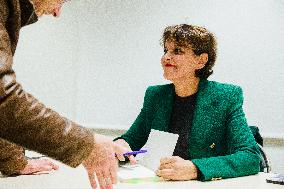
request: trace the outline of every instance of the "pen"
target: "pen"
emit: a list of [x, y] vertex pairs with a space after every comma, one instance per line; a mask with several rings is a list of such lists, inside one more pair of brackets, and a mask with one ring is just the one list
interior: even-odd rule
[[146, 150], [140, 150], [138, 151], [133, 151], [124, 153], [123, 156], [136, 155], [136, 154], [145, 153], [148, 151]]

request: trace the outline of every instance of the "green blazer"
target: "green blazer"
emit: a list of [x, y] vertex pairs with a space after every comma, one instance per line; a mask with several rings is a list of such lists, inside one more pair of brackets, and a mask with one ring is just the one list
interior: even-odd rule
[[[192, 126], [188, 142], [189, 146], [188, 152], [192, 162], [197, 166], [201, 173], [200, 178], [201, 181], [211, 180], [249, 175], [258, 173], [260, 169], [260, 154], [256, 143], [246, 121], [245, 115], [242, 108], [243, 100], [242, 89], [237, 86], [205, 80], [201, 80], [198, 87], [197, 98], [193, 119]], [[167, 132], [171, 116], [174, 96], [175, 92], [173, 83], [165, 85], [151, 86], [146, 90], [143, 106], [140, 113], [128, 131], [119, 138], [124, 139], [130, 146], [132, 150], [137, 150], [141, 149], [147, 140], [151, 129], [154, 129]]]

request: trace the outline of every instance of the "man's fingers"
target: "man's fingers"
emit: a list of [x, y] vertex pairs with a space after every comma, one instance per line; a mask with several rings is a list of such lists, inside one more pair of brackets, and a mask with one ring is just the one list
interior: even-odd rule
[[[116, 184], [117, 182], [117, 177], [118, 163], [117, 159], [112, 156], [109, 156], [109, 159], [105, 162], [105, 166], [102, 167], [104, 167], [103, 170], [103, 175], [105, 179], [107, 185], [111, 184], [111, 187], [109, 188], [112, 188], [112, 184]], [[108, 185], [107, 187], [109, 187]]]
[[45, 165], [47, 166], [39, 167], [35, 170], [34, 171], [32, 174], [34, 175], [47, 174], [53, 171], [54, 170], [52, 166], [50, 165]]
[[40, 175], [41, 174], [47, 174], [53, 170], [52, 166], [48, 165], [44, 165], [46, 166], [37, 167], [36, 169], [30, 170], [32, 171], [28, 174]]
[[36, 171], [47, 171], [58, 170], [59, 168], [59, 166], [58, 166], [51, 161], [46, 159], [42, 159], [44, 160], [38, 160], [42, 162], [41, 163], [37, 165]]
[[104, 175], [104, 177], [106, 189], [113, 189], [113, 182], [111, 173], [109, 169], [107, 170], [105, 170]]
[[117, 160], [113, 161], [112, 167], [111, 165], [109, 169], [111, 182], [113, 184], [115, 184], [117, 183], [117, 177], [118, 163]]
[[47, 167], [43, 168], [43, 167], [40, 169], [36, 169], [27, 171], [21, 174], [32, 175], [37, 175], [44, 174], [48, 174], [53, 170], [52, 167]]
[[47, 164], [53, 168], [51, 169], [58, 170], [59, 168], [59, 166], [52, 162], [53, 161], [48, 161]]
[[33, 160], [29, 160], [27, 166], [19, 173], [22, 174], [46, 174], [52, 171], [53, 170], [58, 170], [56, 169], [60, 168], [51, 161], [47, 159], [35, 159], [37, 160], [31, 159]]
[[39, 171], [41, 172], [37, 172], [30, 174], [32, 175], [36, 175], [49, 174], [49, 171]]
[[97, 183], [96, 182], [94, 173], [88, 173], [88, 176], [92, 189], [96, 189], [97, 187]]
[[[98, 186], [99, 184], [101, 189], [111, 189], [113, 188], [112, 184], [117, 182], [116, 173], [118, 165], [117, 160], [118, 159], [122, 160], [125, 158], [121, 155], [124, 152], [119, 149], [117, 151], [115, 150], [116, 146], [114, 144], [112, 140], [102, 135], [100, 135], [96, 134], [94, 138], [95, 138], [95, 142], [94, 147], [92, 152], [87, 159], [83, 161], [83, 165], [87, 171], [88, 172], [95, 172], [98, 180]], [[90, 182], [93, 188], [95, 182], [94, 178], [89, 176]], [[115, 153], [117, 154], [117, 158], [115, 157]]]
[[36, 170], [41, 170], [39, 171], [43, 170], [45, 171], [50, 169], [51, 168], [55, 170], [58, 170], [59, 168], [60, 167], [51, 161], [52, 160], [46, 159], [41, 159], [37, 160], [33, 160], [33, 164], [36, 165]]
[[106, 186], [106, 180], [101, 170], [97, 171], [96, 170], [96, 174], [100, 187], [100, 189], [107, 189]]
[[38, 171], [52, 171], [53, 169], [54, 168], [50, 165], [47, 165], [43, 167], [38, 169]]
[[104, 169], [100, 171], [101, 172], [97, 175], [98, 181], [99, 179], [100, 188], [103, 189], [110, 189], [114, 188], [112, 186], [112, 176], [111, 176], [109, 168], [105, 169]]
[[110, 172], [111, 180], [112, 184], [116, 184], [117, 182], [117, 173], [116, 169], [111, 169]]
[[[108, 159], [108, 162], [105, 162], [106, 164], [104, 171], [105, 169], [104, 175], [109, 178], [107, 178], [108, 180], [107, 179], [108, 183], [110, 180], [111, 187], [112, 189], [112, 184], [116, 184], [117, 182], [117, 177], [118, 163], [116, 159], [112, 154], [111, 152], [110, 155]], [[123, 161], [125, 161], [125, 159], [123, 155], [121, 154], [123, 158]]]
[[52, 168], [55, 170], [58, 170], [59, 168], [59, 166], [55, 164], [52, 164]]

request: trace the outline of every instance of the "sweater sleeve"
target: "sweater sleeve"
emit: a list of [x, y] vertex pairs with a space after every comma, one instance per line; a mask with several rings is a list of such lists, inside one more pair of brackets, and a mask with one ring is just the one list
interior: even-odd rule
[[23, 170], [26, 165], [27, 165], [27, 161], [24, 155], [24, 149], [21, 147], [7, 141], [3, 139], [0, 139], [0, 170], [3, 174], [8, 175], [16, 174], [20, 172], [19, 171]]
[[[11, 47], [10, 37], [5, 27], [6, 18], [5, 18], [0, 10], [0, 76], [0, 138], [1, 138], [19, 145], [46, 155], [58, 160], [70, 166], [75, 167], [79, 165], [90, 153], [93, 147], [94, 139], [91, 131], [78, 125], [71, 121], [61, 116], [41, 103], [30, 94], [26, 92], [16, 80], [16, 74], [12, 68], [13, 58]], [[11, 161], [15, 165], [15, 161]]]

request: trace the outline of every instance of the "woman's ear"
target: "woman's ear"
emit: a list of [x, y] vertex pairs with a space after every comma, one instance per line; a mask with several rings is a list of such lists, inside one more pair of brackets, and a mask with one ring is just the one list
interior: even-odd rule
[[198, 69], [201, 69], [205, 66], [208, 61], [208, 54], [207, 53], [203, 53], [199, 55], [199, 60], [198, 65], [201, 67]]

